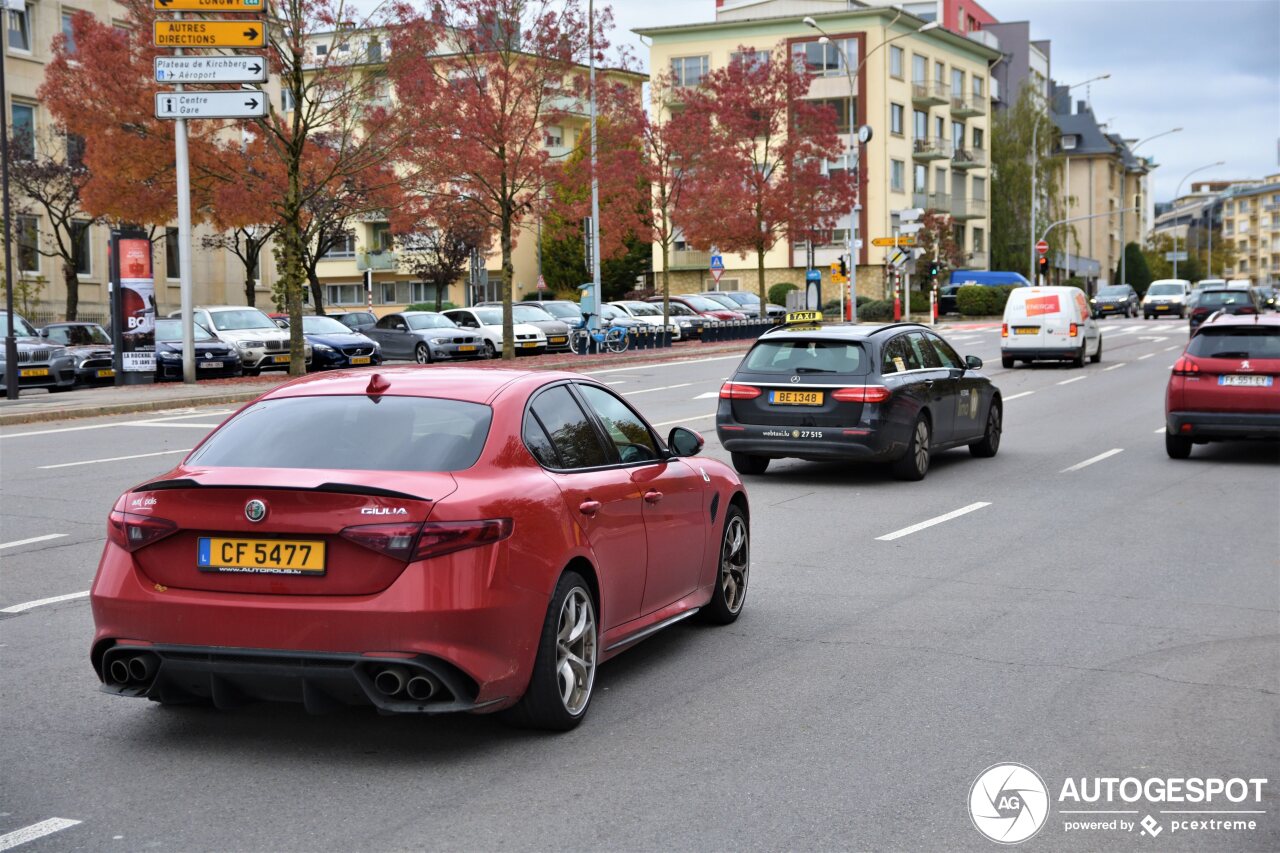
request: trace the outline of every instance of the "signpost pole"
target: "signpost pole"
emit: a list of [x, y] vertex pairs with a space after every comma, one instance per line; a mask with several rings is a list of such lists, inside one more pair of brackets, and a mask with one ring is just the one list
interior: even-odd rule
[[[190, 184], [188, 149], [187, 126], [185, 118], [177, 118], [175, 125], [175, 167], [177, 198], [180, 292], [180, 307], [181, 311], [183, 380], [185, 384], [196, 384], [192, 280]], [[181, 84], [177, 84], [174, 91], [181, 92], [186, 88]], [[183, 50], [179, 48], [174, 50], [177, 57], [183, 55]], [[183, 13], [176, 13], [176, 21], [184, 18]]]
[[[17, 362], [18, 357], [14, 323], [14, 284], [10, 211], [8, 144], [0, 144], [0, 181], [3, 209], [3, 238], [6, 296], [5, 300], [6, 318], [4, 347], [5, 351], [5, 362], [4, 377], [7, 399], [17, 400], [20, 392]], [[3, 58], [0, 58], [0, 142], [8, 142], [8, 108], [4, 107], [6, 90]]]

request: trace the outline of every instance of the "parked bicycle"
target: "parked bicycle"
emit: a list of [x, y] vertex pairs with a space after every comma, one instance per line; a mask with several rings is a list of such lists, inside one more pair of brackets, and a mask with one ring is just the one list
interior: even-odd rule
[[576, 353], [589, 352], [592, 348], [589, 342], [594, 341], [596, 351], [606, 351], [614, 353], [622, 353], [628, 349], [630, 341], [624, 329], [619, 327], [592, 330], [585, 328], [585, 323], [592, 315], [584, 314], [584, 327], [576, 329], [570, 332], [570, 349]]

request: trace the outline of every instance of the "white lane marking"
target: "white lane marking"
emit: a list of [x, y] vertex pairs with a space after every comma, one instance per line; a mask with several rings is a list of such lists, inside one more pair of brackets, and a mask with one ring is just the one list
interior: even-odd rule
[[975, 502], [964, 507], [876, 538], [878, 541], [891, 541], [961, 516], [991, 505], [990, 502]]
[[1179, 349], [1178, 345], [1175, 345], [1164, 348], [1163, 350], [1161, 350], [1166, 352], [1175, 350]]
[[692, 421], [716, 417], [714, 413], [711, 414], [701, 415], [675, 420], [650, 424], [654, 427], [659, 427], [683, 424]]
[[623, 396], [632, 396], [652, 392], [668, 390], [690, 386], [695, 383], [690, 382], [666, 386], [644, 389], [628, 392], [623, 392]]
[[1029, 396], [1035, 393], [1035, 391], [1027, 391], [1002, 398], [1005, 402], [1024, 397]]
[[1123, 448], [1115, 448], [1085, 460], [1062, 470], [1058, 473], [1065, 473], [1077, 471], [1095, 463], [1111, 457], [1123, 452]]
[[1104, 372], [1113, 370], [1118, 369], [1124, 367], [1127, 363], [1120, 362], [1104, 368]]
[[1139, 356], [1138, 360], [1142, 360], [1153, 357], [1154, 353], [1149, 353]]
[[37, 467], [41, 470], [57, 469], [92, 464], [106, 463], [167, 455], [181, 453], [189, 453], [193, 448], [180, 449], [149, 453], [106, 458], [39, 466]]
[[[34, 436], [129, 426], [140, 426], [163, 425], [163, 422], [195, 417], [204, 417], [210, 415], [229, 414], [235, 410], [219, 410], [211, 412], [198, 412], [163, 418], [154, 418], [116, 423], [100, 424], [58, 428], [0, 435], [0, 439]], [[187, 426], [184, 424], [172, 424], [176, 426]]]
[[719, 391], [710, 391], [696, 396], [693, 400], [699, 400], [704, 399], [715, 398], [719, 396]]
[[64, 829], [80, 824], [82, 821], [62, 818], [52, 818], [0, 836], [0, 851], [5, 851]]
[[5, 549], [65, 537], [69, 534], [63, 533], [54, 533], [1, 544], [0, 549]]
[[166, 428], [192, 428], [211, 429], [221, 425], [214, 423], [164, 423], [141, 422], [130, 424], [132, 426]]
[[611, 381], [607, 381], [602, 383], [608, 386], [614, 386], [622, 384], [626, 384], [627, 380], [615, 380]]
[[[0, 609], [0, 613], [13, 614], [24, 612], [42, 606], [87, 597], [90, 590], [83, 591], [40, 599]], [[6, 849], [0, 846], [0, 850]]]
[[1061, 381], [1056, 384], [1060, 385], [1064, 385], [1083, 380], [1088, 377], [1082, 375], [1073, 378]]
[[1155, 434], [1162, 434], [1166, 432], [1166, 427], [1162, 426], [1154, 431]]
[[671, 366], [727, 360], [741, 360], [743, 354], [734, 354], [734, 355], [652, 363], [612, 369], [588, 371], [583, 371], [587, 375], [598, 375], [637, 370], [661, 368]]

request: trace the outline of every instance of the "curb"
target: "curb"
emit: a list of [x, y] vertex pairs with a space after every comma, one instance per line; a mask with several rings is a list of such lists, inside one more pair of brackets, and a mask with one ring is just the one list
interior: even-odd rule
[[[248, 402], [296, 378], [285, 375], [277, 382], [263, 382], [259, 379], [243, 381], [244, 390], [227, 389], [224, 393], [195, 393], [184, 396], [169, 396], [151, 399], [140, 399], [100, 404], [86, 403], [72, 407], [43, 407], [34, 410], [6, 413], [0, 407], [0, 427], [5, 426], [145, 412], [164, 411], [202, 406]], [[657, 365], [694, 360], [717, 355], [730, 355], [745, 351], [756, 339], [744, 339], [722, 344], [698, 345], [697, 349], [677, 348], [610, 355], [582, 356], [540, 356], [528, 369], [587, 371], [615, 366], [628, 367], [651, 364]], [[134, 385], [137, 394], [149, 394], [151, 390], [174, 387], [169, 385]], [[508, 367], [503, 361], [478, 362], [479, 366]], [[409, 366], [409, 363], [396, 362], [386, 366]], [[235, 379], [227, 382], [234, 388]]]

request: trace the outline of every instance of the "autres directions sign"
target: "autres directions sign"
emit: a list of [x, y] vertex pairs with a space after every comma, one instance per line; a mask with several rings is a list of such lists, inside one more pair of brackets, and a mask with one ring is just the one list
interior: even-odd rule
[[259, 22], [251, 20], [209, 21], [185, 20], [181, 21], [157, 20], [154, 24], [154, 45], [160, 47], [190, 48], [235, 47], [262, 47], [265, 43], [263, 28]]

